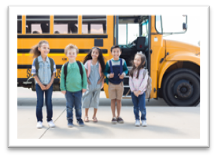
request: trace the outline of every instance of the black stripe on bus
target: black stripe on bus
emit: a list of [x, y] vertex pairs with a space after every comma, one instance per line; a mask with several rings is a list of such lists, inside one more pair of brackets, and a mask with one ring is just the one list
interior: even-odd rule
[[[17, 68], [20, 69], [31, 69], [32, 67], [32, 65], [17, 65]], [[56, 65], [56, 69], [61, 69], [62, 65]]]
[[[17, 78], [17, 82], [22, 83], [22, 82], [26, 82], [28, 78]], [[54, 83], [59, 83], [59, 80], [61, 79], [54, 78]], [[30, 81], [34, 81], [33, 77], [32, 79], [28, 80]]]
[[39, 15], [35, 16], [34, 15], [32, 16], [33, 15], [29, 16], [27, 14], [26, 19], [26, 20], [31, 19], [50, 19], [50, 16], [43, 15], [41, 16], [37, 16]]
[[[64, 53], [64, 49], [50, 49], [50, 53]], [[17, 53], [29, 53], [30, 51], [30, 49], [17, 49]], [[79, 49], [79, 53], [88, 53], [90, 49]], [[108, 53], [108, 50], [106, 49], [101, 49], [103, 53], [104, 55], [104, 53]]]
[[52, 35], [41, 35], [43, 34], [39, 35], [35, 35], [29, 34], [31, 35], [17, 35], [17, 38], [108, 38], [108, 35], [54, 35], [56, 34]]
[[17, 19], [22, 20], [22, 16], [20, 14], [19, 16], [18, 14]]

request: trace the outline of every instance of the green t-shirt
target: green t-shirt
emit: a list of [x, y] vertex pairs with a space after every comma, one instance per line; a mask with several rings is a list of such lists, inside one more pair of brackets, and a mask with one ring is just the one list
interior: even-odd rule
[[61, 69], [61, 70], [60, 87], [61, 91], [66, 91], [66, 90], [71, 92], [75, 92], [80, 91], [87, 88], [87, 78], [85, 69], [83, 65], [84, 64], [80, 64], [82, 65], [83, 73], [83, 84], [82, 86], [82, 81], [80, 72], [79, 67], [76, 61], [72, 63], [68, 63], [67, 71], [66, 84], [65, 83], [64, 66], [64, 64]]

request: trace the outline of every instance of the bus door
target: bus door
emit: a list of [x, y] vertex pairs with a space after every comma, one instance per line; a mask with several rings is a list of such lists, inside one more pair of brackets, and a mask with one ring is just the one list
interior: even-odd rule
[[[145, 67], [149, 69], [150, 69], [150, 54], [149, 56], [150, 44], [149, 32], [150, 24], [150, 16], [141, 16], [134, 15], [136, 16], [116, 16], [116, 18], [115, 25], [116, 23], [115, 32], [116, 42], [115, 44], [119, 45], [122, 51], [120, 58], [126, 59], [125, 60], [127, 64], [129, 72], [130, 71], [132, 67], [133, 61], [135, 54], [139, 52], [145, 54], [147, 59], [147, 61]], [[130, 93], [128, 93], [130, 88], [129, 85], [129, 74], [127, 74], [127, 75], [124, 79], [124, 98], [130, 98]]]

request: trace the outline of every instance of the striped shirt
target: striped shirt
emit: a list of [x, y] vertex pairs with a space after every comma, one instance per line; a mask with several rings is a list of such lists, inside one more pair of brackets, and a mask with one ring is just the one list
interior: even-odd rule
[[148, 78], [148, 76], [147, 72], [144, 78], [144, 73], [145, 69], [140, 69], [139, 74], [138, 80], [136, 77], [137, 77], [137, 72], [139, 71], [136, 71], [138, 70], [134, 71], [133, 75], [133, 79], [130, 75], [129, 78], [129, 84], [131, 91], [132, 92], [137, 91], [141, 91], [140, 95], [144, 93], [146, 91]]
[[[46, 57], [46, 61], [44, 62], [41, 56], [42, 55], [38, 56], [39, 69], [38, 70], [38, 77], [41, 83], [45, 85], [49, 84], [51, 80], [51, 74], [50, 61], [48, 57]], [[33, 75], [37, 73], [36, 72], [35, 59], [34, 60], [32, 66], [31, 72]], [[56, 66], [54, 61], [53, 69], [53, 73], [57, 72], [56, 71]], [[36, 79], [35, 82], [36, 83], [37, 83]]]

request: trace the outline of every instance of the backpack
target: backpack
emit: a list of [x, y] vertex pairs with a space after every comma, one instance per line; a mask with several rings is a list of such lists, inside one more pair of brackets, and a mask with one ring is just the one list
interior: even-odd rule
[[[146, 90], [145, 94], [146, 92], [146, 97], [144, 98], [148, 99], [148, 102], [150, 98], [150, 94], [152, 90], [152, 80], [150, 76], [148, 75], [148, 77]], [[146, 71], [143, 71], [143, 78], [145, 78], [146, 74], [147, 73], [148, 73], [148, 69], [143, 69]], [[130, 90], [130, 88], [126, 95], [127, 96], [129, 94]]]
[[[145, 94], [146, 92], [146, 99], [150, 99], [150, 94], [152, 90], [152, 80], [150, 76], [148, 75], [147, 86]], [[147, 73], [148, 73], [148, 69], [143, 69], [146, 71], [143, 71], [143, 78], [145, 78], [146, 74]]]
[[[83, 86], [83, 71], [82, 66], [80, 62], [81, 61], [76, 61], [79, 67], [80, 74], [81, 74], [82, 84]], [[67, 69], [68, 63], [70, 62], [66, 62], [64, 65], [64, 73], [65, 79], [64, 77], [65, 81], [65, 85], [66, 83]]]

